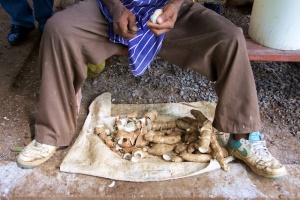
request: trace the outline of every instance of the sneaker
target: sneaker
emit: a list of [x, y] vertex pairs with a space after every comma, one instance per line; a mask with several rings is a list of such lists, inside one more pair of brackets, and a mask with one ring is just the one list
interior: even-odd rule
[[27, 145], [19, 155], [17, 159], [17, 165], [22, 168], [30, 169], [40, 165], [50, 159], [55, 152], [57, 148], [58, 147], [39, 143], [34, 140], [29, 144]]
[[253, 132], [249, 134], [249, 140], [245, 139], [241, 139], [238, 141], [234, 140], [233, 135], [231, 133], [227, 146], [228, 152], [233, 156], [243, 161], [256, 173], [264, 177], [269, 178], [279, 179], [284, 178], [287, 174], [286, 168], [275, 158], [271, 155], [266, 146], [266, 142], [263, 139], [263, 135], [258, 132]]
[[11, 45], [18, 45], [24, 42], [31, 31], [32, 32], [35, 28], [34, 24], [32, 27], [26, 27], [18, 25], [11, 25], [11, 29], [7, 37], [8, 43]]

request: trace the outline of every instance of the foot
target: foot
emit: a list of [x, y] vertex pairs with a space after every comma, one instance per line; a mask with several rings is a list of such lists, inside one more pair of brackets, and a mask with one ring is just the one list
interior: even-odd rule
[[287, 173], [286, 168], [275, 158], [271, 155], [267, 148], [264, 140], [262, 135], [258, 132], [253, 132], [249, 134], [249, 140], [243, 138], [239, 140], [235, 140], [231, 133], [227, 146], [228, 152], [235, 157], [243, 161], [256, 173], [264, 177], [269, 178], [280, 179], [286, 177]]
[[50, 159], [55, 152], [57, 148], [58, 147], [39, 143], [34, 140], [29, 144], [27, 145], [19, 155], [17, 159], [17, 163], [19, 167], [24, 168], [30, 169], [40, 165]]
[[7, 37], [8, 41], [10, 45], [18, 45], [24, 42], [27, 38], [28, 34], [34, 30], [35, 28], [35, 26], [33, 26], [30, 28], [25, 27], [23, 26], [17, 25], [13, 25], [12, 24], [11, 29]]

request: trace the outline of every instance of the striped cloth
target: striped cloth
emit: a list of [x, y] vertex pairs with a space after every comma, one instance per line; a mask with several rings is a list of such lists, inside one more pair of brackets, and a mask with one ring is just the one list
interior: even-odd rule
[[100, 0], [97, 0], [100, 8], [105, 17], [108, 21], [110, 25], [109, 32], [109, 40], [115, 43], [120, 43], [128, 46], [129, 60], [130, 68], [134, 76], [140, 76], [149, 68], [151, 63], [158, 53], [161, 47], [164, 34], [156, 36], [152, 33], [146, 25], [150, 17], [156, 9], [163, 7], [167, 2], [167, 0], [120, 0], [126, 8], [130, 10], [136, 17], [136, 24], [138, 28], [137, 35], [134, 39], [126, 40], [120, 36], [114, 33], [113, 28], [113, 19], [104, 3]]

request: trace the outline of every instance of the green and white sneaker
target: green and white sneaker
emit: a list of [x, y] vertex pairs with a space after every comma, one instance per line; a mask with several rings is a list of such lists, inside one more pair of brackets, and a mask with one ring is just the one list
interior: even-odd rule
[[281, 179], [286, 177], [287, 173], [285, 166], [281, 164], [278, 160], [271, 155], [266, 146], [266, 142], [263, 139], [263, 135], [260, 134], [260, 132], [253, 132], [249, 134], [249, 140], [244, 139], [240, 139], [239, 141], [234, 140], [233, 134], [231, 134], [228, 142], [227, 147], [229, 154], [243, 161], [257, 174], [267, 178]]
[[39, 143], [34, 140], [32, 142], [27, 145], [19, 155], [17, 159], [17, 165], [22, 168], [30, 169], [40, 165], [50, 159], [55, 152], [58, 147], [53, 146]]

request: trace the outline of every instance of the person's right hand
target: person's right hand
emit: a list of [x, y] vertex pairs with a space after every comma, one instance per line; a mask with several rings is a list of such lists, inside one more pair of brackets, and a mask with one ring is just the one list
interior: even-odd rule
[[166, 6], [161, 9], [163, 9], [163, 13], [157, 17], [157, 19], [156, 23], [154, 23], [149, 20], [147, 23], [147, 25], [152, 32], [157, 36], [167, 32], [171, 30], [174, 26], [177, 19], [177, 17], [179, 10], [181, 6], [181, 1], [169, 1], [169, 2]]
[[123, 6], [121, 6], [114, 10], [112, 15], [113, 17], [113, 28], [115, 33], [121, 36], [126, 40], [132, 39], [132, 38], [136, 37], [136, 34], [138, 30], [138, 28], [136, 25], [136, 18], [132, 12]]

